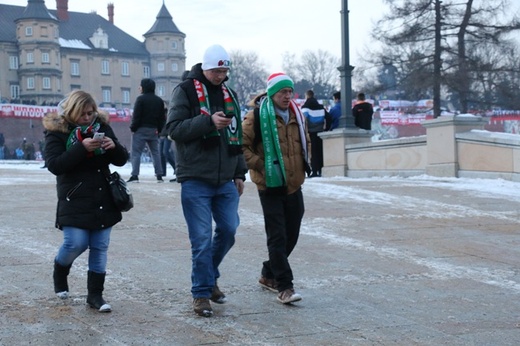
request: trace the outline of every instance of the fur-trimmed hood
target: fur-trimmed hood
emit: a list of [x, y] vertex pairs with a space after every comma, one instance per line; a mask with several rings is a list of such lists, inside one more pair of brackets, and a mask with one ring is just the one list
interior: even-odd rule
[[254, 108], [258, 108], [260, 105], [260, 103], [261, 99], [267, 96], [267, 92], [264, 92], [254, 97], [247, 103], [247, 106]]
[[[70, 133], [71, 129], [78, 126], [74, 124], [67, 121], [65, 117], [61, 116], [56, 112], [48, 113], [44, 116], [42, 122], [45, 130], [49, 131], [53, 131], [65, 133]], [[98, 112], [98, 117], [94, 120], [103, 124], [109, 124], [109, 115], [103, 112]]]

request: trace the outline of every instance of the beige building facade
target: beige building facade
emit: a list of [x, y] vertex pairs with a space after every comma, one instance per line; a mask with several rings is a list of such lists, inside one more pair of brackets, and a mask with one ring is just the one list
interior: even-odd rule
[[0, 31], [0, 98], [2, 103], [19, 103], [39, 105], [54, 105], [72, 90], [81, 89], [92, 93], [100, 105], [106, 107], [131, 108], [139, 92], [138, 88], [141, 78], [153, 78], [156, 82], [156, 94], [167, 101], [172, 90], [181, 80], [181, 76], [185, 68], [185, 34], [178, 29], [164, 3], [160, 9], [149, 31], [143, 34], [144, 42], [139, 41], [118, 28], [114, 23], [114, 4], [107, 4], [108, 20], [95, 13], [68, 12], [68, 0], [56, 0], [56, 10], [48, 10], [44, 0], [28, 0], [26, 6], [0, 5], [0, 22], [7, 24]]

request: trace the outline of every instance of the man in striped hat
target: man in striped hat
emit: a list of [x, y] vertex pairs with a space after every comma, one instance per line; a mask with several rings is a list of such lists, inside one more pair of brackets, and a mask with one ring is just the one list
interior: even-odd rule
[[250, 173], [251, 180], [256, 184], [263, 210], [269, 258], [263, 265], [259, 282], [262, 287], [278, 293], [277, 300], [285, 305], [301, 300], [301, 295], [295, 292], [293, 285], [293, 273], [287, 258], [295, 247], [299, 236], [301, 222], [304, 212], [304, 203], [301, 187], [305, 180], [306, 172], [310, 170], [308, 163], [308, 154], [310, 150], [310, 142], [304, 116], [297, 105], [292, 99], [294, 86], [292, 79], [284, 73], [275, 73], [268, 77], [266, 93], [256, 97], [250, 105], [256, 107], [246, 115], [243, 124], [243, 151]]

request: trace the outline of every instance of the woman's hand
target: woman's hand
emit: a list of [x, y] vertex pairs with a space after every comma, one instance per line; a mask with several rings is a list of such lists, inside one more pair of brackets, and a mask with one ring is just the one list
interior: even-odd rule
[[116, 145], [115, 144], [113, 140], [109, 137], [106, 136], [101, 139], [85, 138], [82, 142], [83, 146], [85, 147], [88, 152], [92, 152], [96, 150], [97, 149], [101, 149], [107, 150], [114, 149]]
[[116, 146], [112, 138], [106, 136], [100, 141], [102, 142], [101, 147], [102, 148], [106, 150], [114, 149]]

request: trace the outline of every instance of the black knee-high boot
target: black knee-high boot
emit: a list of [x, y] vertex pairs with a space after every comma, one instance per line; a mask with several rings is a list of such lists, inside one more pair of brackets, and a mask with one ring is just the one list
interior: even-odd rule
[[111, 312], [111, 306], [105, 302], [102, 296], [102, 293], [104, 289], [105, 273], [96, 273], [88, 270], [88, 280], [87, 284], [88, 288], [87, 304], [89, 304], [92, 308], [96, 308], [100, 312]]
[[69, 291], [67, 277], [69, 275], [70, 269], [72, 264], [68, 266], [61, 266], [55, 259], [54, 264], [53, 278], [54, 284], [54, 289], [57, 296], [62, 299], [66, 299], [69, 295]]

